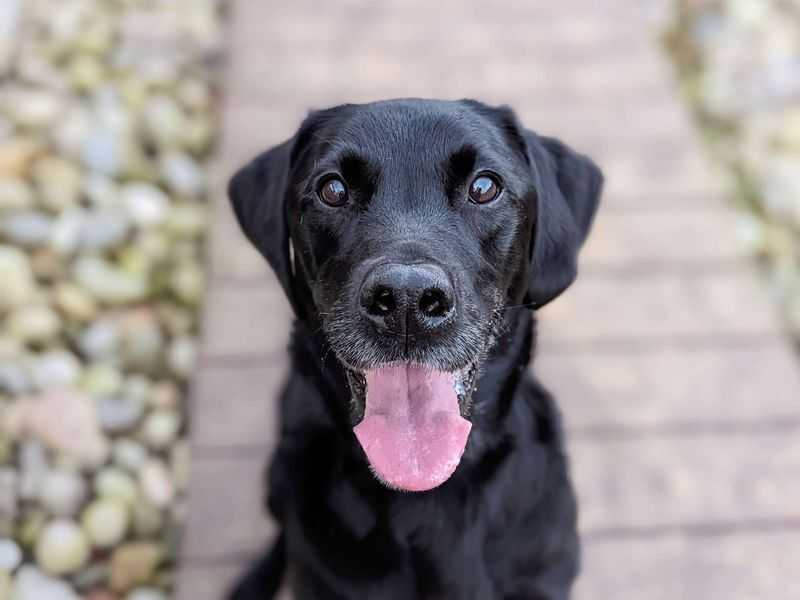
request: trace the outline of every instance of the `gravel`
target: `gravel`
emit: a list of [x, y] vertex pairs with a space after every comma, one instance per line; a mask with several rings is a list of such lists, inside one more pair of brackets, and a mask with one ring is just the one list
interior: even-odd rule
[[795, 0], [676, 0], [673, 22], [665, 34], [666, 43], [677, 67], [683, 89], [713, 156], [727, 171], [731, 197], [740, 209], [740, 238], [763, 265], [770, 291], [783, 308], [787, 328], [800, 342], [800, 4]]
[[182, 526], [190, 458], [185, 426], [187, 380], [193, 372], [197, 354], [198, 312], [206, 283], [202, 258], [208, 219], [207, 163], [215, 134], [215, 59], [219, 54], [221, 9], [218, 1], [3, 0], [0, 4], [0, 256], [0, 600], [166, 600], [171, 594], [176, 543]]

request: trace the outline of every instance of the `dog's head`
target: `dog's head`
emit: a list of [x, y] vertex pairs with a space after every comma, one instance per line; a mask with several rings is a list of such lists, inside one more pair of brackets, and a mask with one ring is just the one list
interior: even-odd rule
[[567, 289], [576, 276], [578, 251], [587, 234], [599, 200], [602, 176], [596, 165], [558, 141], [521, 128], [509, 108], [494, 108], [472, 101], [395, 100], [364, 105], [346, 105], [310, 114], [293, 138], [259, 156], [235, 175], [228, 190], [238, 219], [247, 236], [272, 265], [298, 317], [325, 331], [326, 340], [349, 376], [355, 432], [376, 475], [388, 485], [409, 490], [429, 490], [446, 480], [458, 465], [470, 432], [470, 403], [480, 366], [504, 325], [505, 308], [527, 304], [538, 309]]

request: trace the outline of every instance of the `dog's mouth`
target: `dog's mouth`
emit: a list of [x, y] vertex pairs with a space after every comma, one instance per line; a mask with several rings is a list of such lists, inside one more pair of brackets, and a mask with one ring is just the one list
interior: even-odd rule
[[477, 377], [478, 365], [477, 361], [458, 371], [441, 371], [425, 365], [407, 362], [385, 364], [363, 371], [347, 369], [354, 406], [354, 432], [366, 455], [373, 472], [380, 481], [392, 488], [409, 491], [426, 491], [441, 485], [451, 476], [458, 466], [465, 450], [472, 424], [468, 419], [472, 394]]

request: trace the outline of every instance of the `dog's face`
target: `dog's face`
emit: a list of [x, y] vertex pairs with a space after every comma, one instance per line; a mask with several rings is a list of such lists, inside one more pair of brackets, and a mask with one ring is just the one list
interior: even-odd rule
[[356, 434], [376, 475], [389, 486], [423, 491], [441, 484], [455, 470], [468, 440], [471, 397], [481, 365], [505, 323], [505, 308], [527, 304], [540, 307], [562, 292], [575, 278], [577, 252], [588, 231], [598, 201], [602, 178], [595, 165], [558, 142], [519, 128], [512, 112], [471, 101], [398, 100], [362, 105], [346, 105], [311, 114], [292, 139], [258, 157], [234, 177], [229, 188], [235, 211], [246, 234], [272, 264], [298, 316], [323, 330], [329, 345], [348, 373]]

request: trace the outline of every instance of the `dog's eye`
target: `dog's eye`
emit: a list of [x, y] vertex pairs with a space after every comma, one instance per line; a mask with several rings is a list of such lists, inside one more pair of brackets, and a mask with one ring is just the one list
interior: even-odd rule
[[469, 194], [470, 200], [478, 204], [484, 204], [493, 201], [500, 195], [501, 187], [498, 181], [490, 175], [482, 174], [475, 178], [470, 185]]
[[347, 189], [343, 181], [337, 177], [332, 177], [325, 180], [320, 187], [318, 194], [322, 201], [326, 204], [336, 207], [342, 206], [348, 201], [348, 194]]

